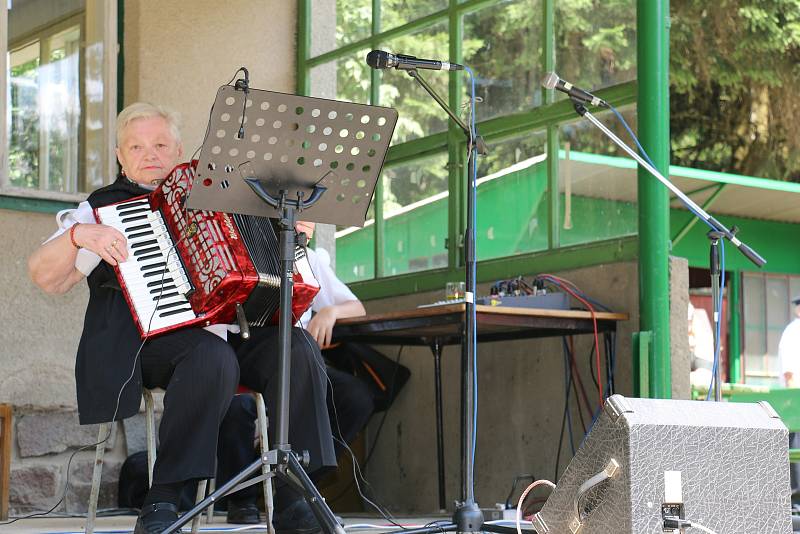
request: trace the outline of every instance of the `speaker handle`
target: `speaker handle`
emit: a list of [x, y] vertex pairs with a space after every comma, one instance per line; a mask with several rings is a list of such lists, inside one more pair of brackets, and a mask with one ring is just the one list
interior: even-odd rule
[[580, 502], [585, 495], [591, 490], [603, 482], [614, 477], [619, 472], [620, 464], [612, 457], [604, 469], [590, 478], [581, 485], [575, 495], [573, 503], [575, 510], [575, 516], [569, 525], [570, 530], [572, 534], [577, 534], [581, 529], [587, 517], [581, 512]]

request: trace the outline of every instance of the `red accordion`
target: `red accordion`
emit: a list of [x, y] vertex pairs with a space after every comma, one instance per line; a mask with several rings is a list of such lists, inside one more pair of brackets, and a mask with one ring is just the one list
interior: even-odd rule
[[[129, 259], [115, 267], [119, 282], [142, 337], [161, 334], [184, 327], [231, 323], [235, 321], [237, 304], [242, 307], [247, 321], [252, 327], [275, 323], [279, 306], [280, 278], [277, 235], [271, 218], [186, 209], [185, 204], [195, 176], [196, 161], [179, 165], [153, 193], [115, 204], [95, 209], [95, 218], [100, 223], [115, 227], [126, 236]], [[308, 263], [305, 247], [298, 246], [296, 250], [292, 310], [295, 322], [310, 306], [320, 288]]]

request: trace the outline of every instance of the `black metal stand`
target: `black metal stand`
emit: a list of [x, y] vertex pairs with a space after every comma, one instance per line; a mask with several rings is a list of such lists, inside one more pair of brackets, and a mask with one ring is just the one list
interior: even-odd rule
[[442, 396], [441, 367], [442, 344], [440, 339], [437, 337], [432, 340], [430, 347], [434, 358], [434, 382], [435, 392], [436, 424], [437, 460], [438, 499], [440, 511], [446, 511], [445, 480], [444, 457], [444, 444]]
[[717, 335], [717, 328], [721, 319], [721, 308], [719, 299], [720, 285], [720, 266], [719, 245], [722, 238], [728, 239], [746, 257], [759, 268], [766, 264], [766, 260], [736, 237], [737, 227], [729, 229], [699, 206], [656, 169], [642, 158], [638, 153], [626, 144], [592, 115], [581, 101], [572, 99], [576, 112], [590, 121], [618, 146], [622, 149], [673, 193], [687, 209], [708, 224], [712, 229], [707, 235], [711, 242], [710, 259], [710, 267], [712, 287], [712, 298], [714, 306], [715, 373], [714, 371], [715, 401], [721, 401], [721, 366], [717, 357], [720, 340]]
[[717, 402], [721, 401], [721, 361], [720, 352], [721, 336], [718, 336], [722, 312], [720, 297], [720, 255], [719, 250], [720, 244], [720, 240], [724, 235], [718, 231], [712, 230], [707, 233], [710, 244], [710, 252], [709, 256], [710, 266], [710, 273], [712, 293], [714, 334], [714, 371], [713, 375], [714, 389], [714, 398]]
[[[473, 444], [475, 404], [474, 400], [475, 386], [476, 317], [475, 312], [475, 230], [473, 222], [475, 211], [475, 153], [486, 154], [487, 150], [483, 139], [475, 133], [474, 139], [470, 129], [449, 107], [446, 102], [422, 77], [416, 69], [409, 69], [408, 73], [431, 96], [450, 118], [464, 133], [468, 141], [468, 177], [467, 222], [465, 232], [465, 266], [466, 274], [465, 323], [464, 342], [462, 346], [462, 367], [465, 371], [462, 376], [461, 398], [462, 404], [461, 424], [462, 482], [461, 501], [456, 503], [452, 524], [435, 526], [412, 531], [419, 534], [447, 531], [468, 532], [491, 531], [500, 532], [495, 525], [484, 524], [482, 512], [474, 499], [474, 464], [471, 452]], [[440, 486], [439, 495], [440, 507], [445, 499], [443, 486]], [[443, 459], [440, 458], [439, 472], [440, 480], [443, 476]]]
[[[279, 224], [280, 244], [279, 248], [281, 275], [279, 321], [279, 396], [277, 408], [277, 424], [275, 449], [263, 456], [207, 497], [165, 530], [163, 534], [176, 532], [206, 508], [232, 491], [236, 491], [273, 475], [285, 481], [305, 498], [326, 534], [344, 534], [344, 530], [304, 470], [297, 455], [292, 450], [288, 442], [289, 424], [289, 407], [291, 364], [291, 336], [292, 314], [293, 268], [295, 258], [295, 232], [296, 214], [313, 205], [327, 189], [321, 186], [315, 186], [309, 200], [303, 200], [303, 194], [298, 192], [296, 200], [289, 200], [287, 190], [281, 190], [278, 198], [271, 196], [259, 179], [247, 178], [246, 182], [262, 200], [280, 212]], [[251, 474], [261, 469], [263, 464], [274, 465], [274, 472], [247, 480]], [[305, 450], [302, 457], [307, 466], [308, 454]]]

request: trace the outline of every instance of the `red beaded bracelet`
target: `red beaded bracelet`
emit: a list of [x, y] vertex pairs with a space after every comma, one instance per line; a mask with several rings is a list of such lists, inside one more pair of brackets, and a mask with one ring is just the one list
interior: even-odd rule
[[83, 248], [79, 245], [78, 245], [74, 237], [74, 233], [75, 229], [82, 223], [76, 223], [71, 227], [69, 232], [70, 240], [72, 244], [75, 248], [79, 249]]

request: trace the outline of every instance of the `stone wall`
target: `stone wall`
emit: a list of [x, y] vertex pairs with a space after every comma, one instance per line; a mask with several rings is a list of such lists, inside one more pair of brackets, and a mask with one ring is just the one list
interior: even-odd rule
[[[117, 507], [119, 473], [125, 458], [132, 453], [146, 450], [146, 427], [144, 413], [110, 426], [110, 434], [105, 425], [79, 425], [76, 411], [34, 411], [21, 409], [16, 411], [15, 437], [17, 458], [12, 471], [10, 499], [14, 513], [25, 513], [47, 509], [59, 499], [67, 485], [65, 504], [58, 509], [70, 512], [84, 512], [87, 507], [91, 486], [96, 442], [105, 441], [105, 453], [98, 508], [112, 508]], [[68, 486], [66, 466], [69, 462]]]

